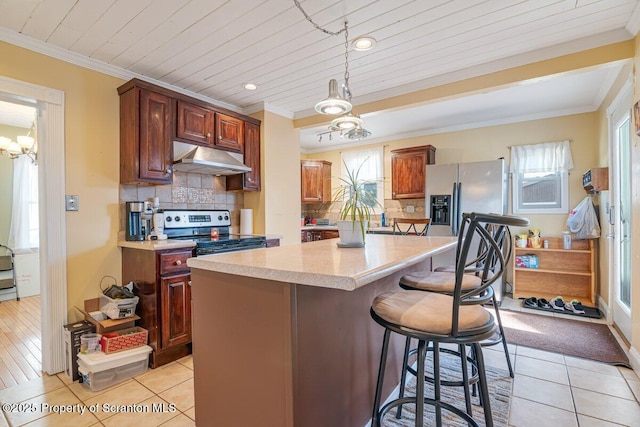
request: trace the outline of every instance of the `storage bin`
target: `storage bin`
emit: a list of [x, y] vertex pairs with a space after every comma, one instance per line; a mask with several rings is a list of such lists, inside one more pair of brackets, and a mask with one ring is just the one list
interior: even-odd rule
[[112, 354], [106, 354], [102, 352], [78, 355], [78, 371], [81, 376], [83, 384], [92, 391], [98, 391], [124, 381], [135, 376], [142, 374], [147, 371], [149, 355], [152, 350], [150, 346], [145, 345], [139, 347]]
[[127, 350], [147, 344], [148, 336], [148, 332], [146, 329], [139, 327], [134, 327], [104, 334], [101, 338], [100, 344], [104, 353], [109, 354]]
[[136, 306], [139, 300], [139, 296], [134, 296], [133, 298], [113, 299], [105, 295], [100, 295], [100, 311], [105, 314], [111, 319], [120, 319], [130, 317], [135, 315]]

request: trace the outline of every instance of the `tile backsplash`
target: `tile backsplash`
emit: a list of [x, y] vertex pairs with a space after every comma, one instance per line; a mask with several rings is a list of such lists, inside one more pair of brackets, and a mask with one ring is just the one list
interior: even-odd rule
[[124, 230], [126, 226], [125, 221], [125, 208], [124, 203], [130, 201], [149, 201], [156, 197], [159, 197], [160, 209], [228, 209], [231, 214], [232, 228], [240, 225], [240, 210], [244, 205], [244, 195], [240, 192], [226, 192], [226, 177], [176, 171], [174, 174], [173, 185], [158, 185], [154, 186], [138, 185], [120, 185], [120, 230]]
[[[425, 199], [412, 199], [402, 200], [384, 199], [384, 211], [389, 222], [396, 218], [425, 218]], [[339, 219], [341, 205], [338, 203], [333, 203], [329, 204], [303, 204], [301, 207], [301, 215], [307, 217], [316, 218], [328, 218], [332, 223]], [[374, 226], [378, 226], [381, 222], [381, 215], [372, 215], [371, 221]], [[409, 212], [412, 206], [414, 212]]]

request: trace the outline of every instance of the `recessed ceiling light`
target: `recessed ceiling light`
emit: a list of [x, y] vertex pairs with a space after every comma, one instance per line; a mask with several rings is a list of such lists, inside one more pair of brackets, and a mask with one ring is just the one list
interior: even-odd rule
[[373, 38], [368, 36], [363, 36], [355, 39], [352, 43], [353, 46], [355, 50], [361, 51], [365, 51], [370, 49], [374, 47], [377, 41]]
[[242, 86], [247, 90], [255, 90], [257, 89], [257, 85], [253, 83], [246, 83]]

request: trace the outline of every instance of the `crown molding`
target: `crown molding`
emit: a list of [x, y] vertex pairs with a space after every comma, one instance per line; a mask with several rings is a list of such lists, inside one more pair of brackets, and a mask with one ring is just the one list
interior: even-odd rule
[[245, 115], [250, 115], [259, 111], [267, 111], [281, 116], [290, 119], [294, 119], [294, 113], [290, 111], [276, 106], [266, 102], [262, 101], [243, 108], [241, 112]]

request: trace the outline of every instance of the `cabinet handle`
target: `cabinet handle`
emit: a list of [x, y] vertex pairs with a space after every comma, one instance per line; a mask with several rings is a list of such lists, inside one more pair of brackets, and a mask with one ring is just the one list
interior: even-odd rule
[[211, 134], [209, 133], [208, 132], [206, 136], [208, 137], [206, 138], [209, 138], [211, 137]]
[[174, 263], [179, 266], [182, 265], [182, 261], [180, 260], [178, 260]]
[[192, 286], [192, 282], [190, 279], [188, 282], [188, 286], [192, 287], [190, 286]]
[[221, 140], [222, 140], [222, 135], [218, 135], [218, 139]]

